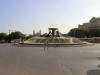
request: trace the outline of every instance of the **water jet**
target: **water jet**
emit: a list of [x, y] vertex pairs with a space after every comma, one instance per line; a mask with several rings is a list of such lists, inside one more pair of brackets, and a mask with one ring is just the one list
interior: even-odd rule
[[[72, 38], [72, 37], [65, 37], [61, 35], [61, 33], [60, 33], [58, 28], [48, 28], [49, 32], [48, 35], [44, 37], [36, 36], [29, 39], [28, 40], [24, 41], [24, 45], [32, 45], [32, 46], [44, 46], [45, 45], [45, 46], [72, 46], [72, 45], [81, 45], [84, 44], [83, 42], [76, 38]], [[86, 44], [86, 43], [85, 43]]]

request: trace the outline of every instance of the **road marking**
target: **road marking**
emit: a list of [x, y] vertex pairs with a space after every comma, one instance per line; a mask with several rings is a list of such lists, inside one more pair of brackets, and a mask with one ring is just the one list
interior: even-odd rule
[[73, 75], [70, 69], [69, 69], [63, 64], [59, 64], [59, 67], [63, 69], [64, 71], [68, 73], [68, 75]]

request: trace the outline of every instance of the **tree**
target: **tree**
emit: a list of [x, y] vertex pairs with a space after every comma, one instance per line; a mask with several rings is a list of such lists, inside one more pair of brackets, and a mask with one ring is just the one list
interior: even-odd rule
[[13, 33], [9, 34], [8, 39], [10, 43], [11, 40], [18, 39], [24, 39], [25, 37], [25, 35], [20, 32], [11, 32]]
[[69, 36], [81, 38], [88, 37], [89, 29], [85, 28], [74, 28], [73, 30], [72, 28], [68, 34]]
[[0, 33], [0, 41], [1, 43], [6, 42], [6, 37], [9, 36], [5, 33]]
[[91, 37], [100, 37], [100, 27], [96, 28], [77, 28], [71, 29], [69, 33], [68, 34], [69, 36], [81, 38], [88, 37], [88, 38]]
[[100, 28], [91, 28], [89, 31], [90, 38], [91, 37], [100, 37]]
[[7, 35], [6, 33], [0, 33], [0, 40], [5, 40], [5, 39]]
[[28, 35], [26, 38], [26, 40], [32, 38], [34, 36], [32, 35]]

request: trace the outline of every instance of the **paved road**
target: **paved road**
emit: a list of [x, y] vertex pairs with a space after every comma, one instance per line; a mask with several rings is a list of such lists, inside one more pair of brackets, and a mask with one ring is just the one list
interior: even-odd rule
[[0, 44], [0, 75], [100, 75], [100, 60], [96, 58], [99, 56], [100, 56], [100, 45], [98, 44], [97, 44], [93, 46], [74, 47], [50, 47], [45, 49], [42, 47], [22, 47], [12, 46], [8, 44]]

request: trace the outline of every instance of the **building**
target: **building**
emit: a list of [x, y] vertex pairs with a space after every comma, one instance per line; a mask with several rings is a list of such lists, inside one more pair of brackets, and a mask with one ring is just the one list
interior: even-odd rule
[[100, 16], [99, 18], [93, 17], [89, 22], [85, 23], [84, 23], [81, 25], [79, 24], [78, 28], [95, 28], [100, 27]]
[[34, 29], [33, 31], [33, 36], [41, 36], [41, 30], [40, 30], [37, 32], [36, 33]]

